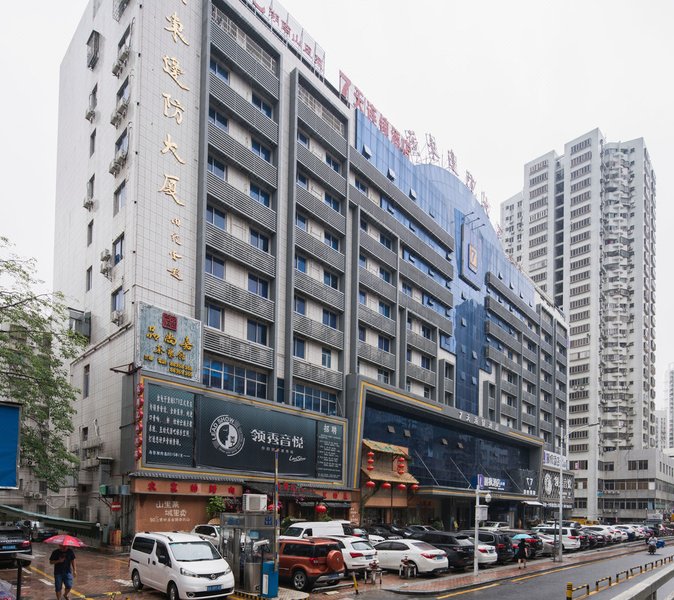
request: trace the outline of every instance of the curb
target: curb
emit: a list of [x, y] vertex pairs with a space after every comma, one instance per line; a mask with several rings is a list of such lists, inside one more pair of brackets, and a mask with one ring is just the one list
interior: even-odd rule
[[[380, 588], [384, 591], [400, 595], [430, 596], [450, 592], [474, 589], [496, 581], [507, 581], [515, 579], [522, 576], [522, 573], [477, 582], [432, 590], [417, 590], [410, 588], [399, 587], [395, 588]], [[629, 542], [630, 547], [623, 547], [622, 551], [602, 556], [598, 554], [593, 557], [588, 557], [581, 563], [588, 563], [597, 562], [612, 557], [625, 555], [634, 553], [636, 547], [644, 542]], [[543, 573], [555, 570], [565, 563], [551, 562], [549, 567], [532, 571], [536, 573]], [[567, 562], [566, 564], [575, 564]]]

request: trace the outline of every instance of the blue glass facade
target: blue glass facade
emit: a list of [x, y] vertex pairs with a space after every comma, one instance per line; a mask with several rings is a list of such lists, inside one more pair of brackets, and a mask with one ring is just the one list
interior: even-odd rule
[[[453, 324], [453, 336], [442, 340], [440, 346], [456, 355], [456, 377], [455, 406], [461, 410], [478, 415], [479, 383], [479, 369], [491, 373], [491, 366], [485, 357], [487, 341], [485, 334], [485, 298], [489, 293], [484, 281], [488, 271], [497, 276], [528, 305], [533, 307], [535, 295], [533, 285], [508, 260], [485, 211], [462, 181], [452, 173], [441, 167], [429, 164], [415, 165], [396, 148], [362, 112], [356, 110], [356, 149], [361, 152], [366, 148], [371, 163], [383, 174], [395, 174], [393, 182], [398, 188], [436, 221], [455, 240], [455, 252], [450, 256], [456, 278], [450, 283], [455, 305], [447, 313]], [[429, 244], [426, 233], [409, 228], [436, 253], [438, 244]], [[405, 223], [404, 207], [392, 207], [397, 220]], [[416, 193], [416, 200], [412, 199], [411, 189]], [[390, 204], [391, 200], [385, 196], [383, 202]]]

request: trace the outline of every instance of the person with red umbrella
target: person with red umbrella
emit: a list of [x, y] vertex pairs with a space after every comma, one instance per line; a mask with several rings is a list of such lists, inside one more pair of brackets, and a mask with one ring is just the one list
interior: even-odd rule
[[76, 559], [72, 547], [81, 547], [86, 545], [78, 539], [72, 536], [61, 534], [62, 535], [53, 536], [45, 540], [45, 543], [57, 544], [60, 547], [53, 551], [49, 560], [50, 564], [54, 565], [54, 577], [55, 591], [57, 600], [61, 600], [62, 588], [65, 587], [63, 598], [69, 600], [69, 595], [73, 585], [73, 578], [77, 576]]

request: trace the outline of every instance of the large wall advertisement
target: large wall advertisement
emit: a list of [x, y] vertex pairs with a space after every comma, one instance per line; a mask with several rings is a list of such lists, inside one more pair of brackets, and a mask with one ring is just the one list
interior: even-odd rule
[[212, 396], [148, 382], [145, 397], [145, 461], [147, 465], [176, 466], [188, 468], [271, 474], [274, 470], [274, 455], [278, 450], [279, 474], [285, 477], [300, 477], [332, 481], [343, 481], [345, 439], [345, 422], [334, 419], [325, 419], [284, 409], [232, 399]]
[[19, 440], [20, 436], [20, 426], [21, 406], [18, 404], [0, 403], [0, 423], [2, 423], [2, 436], [0, 436], [0, 489], [14, 489], [18, 487]]

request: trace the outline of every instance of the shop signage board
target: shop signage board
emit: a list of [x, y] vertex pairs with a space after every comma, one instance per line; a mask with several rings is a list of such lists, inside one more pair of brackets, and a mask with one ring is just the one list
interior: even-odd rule
[[346, 425], [333, 419], [324, 419], [317, 415], [279, 409], [271, 406], [202, 394], [196, 391], [148, 382], [145, 387], [144, 446], [146, 464], [213, 470], [271, 474], [274, 470], [274, 455], [278, 452], [280, 474], [284, 477], [312, 478], [334, 482], [343, 480]]

